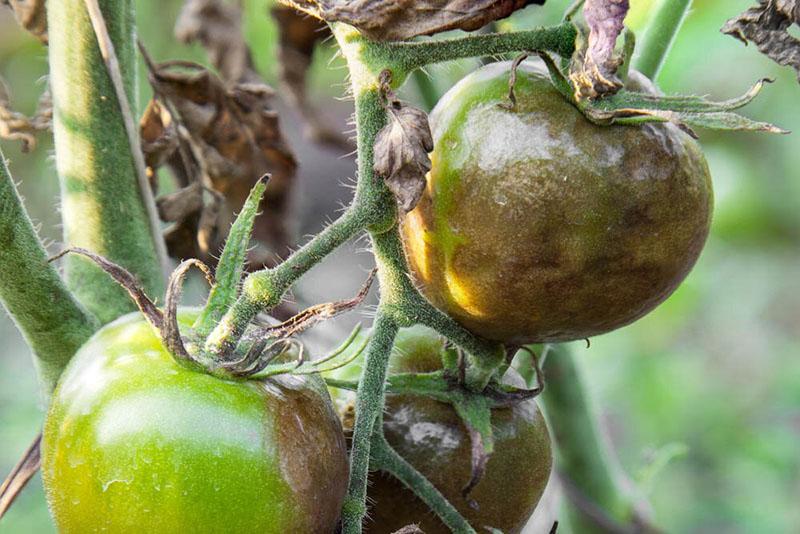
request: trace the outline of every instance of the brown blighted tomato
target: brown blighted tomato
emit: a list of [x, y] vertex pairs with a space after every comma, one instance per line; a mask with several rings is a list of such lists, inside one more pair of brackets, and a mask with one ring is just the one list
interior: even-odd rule
[[583, 339], [621, 327], [645, 315], [673, 292], [697, 260], [709, 231], [713, 197], [708, 167], [698, 144], [671, 123], [605, 127], [592, 124], [553, 88], [542, 63], [528, 61], [519, 68], [516, 86], [517, 106], [511, 110], [499, 106], [507, 103], [509, 63], [496, 63], [481, 68], [460, 81], [442, 98], [430, 116], [435, 144], [426, 192], [415, 210], [407, 215], [403, 224], [404, 245], [416, 281], [429, 300], [475, 333], [491, 339], [513, 343]]
[[[550, 440], [546, 424], [534, 400], [528, 400], [513, 407], [492, 410], [492, 419], [495, 441], [495, 452], [489, 460], [484, 476], [469, 496], [479, 505], [477, 510], [471, 508], [461, 492], [471, 476], [471, 454], [469, 433], [451, 405], [422, 397], [387, 395], [384, 417], [384, 433], [390, 444], [408, 461], [433, 483], [479, 533], [488, 525], [507, 534], [519, 533], [534, 511], [547, 483], [552, 467]], [[381, 472], [371, 474], [368, 490], [369, 513], [364, 525], [364, 532], [370, 534], [390, 534], [409, 524], [418, 524], [426, 534], [445, 534], [450, 532], [422, 501], [395, 479]], [[401, 330], [395, 343], [389, 373], [429, 372], [441, 369], [442, 339], [429, 329], [419, 326]], [[341, 370], [335, 377], [353, 379], [358, 373], [358, 364]], [[333, 390], [333, 396], [342, 406], [347, 402], [340, 390]]]

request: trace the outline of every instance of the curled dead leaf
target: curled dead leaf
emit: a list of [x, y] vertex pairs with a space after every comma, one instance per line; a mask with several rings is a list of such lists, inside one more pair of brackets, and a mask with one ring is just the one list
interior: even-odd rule
[[342, 22], [355, 27], [368, 38], [379, 41], [396, 41], [409, 39], [416, 36], [433, 34], [456, 29], [470, 31], [478, 29], [496, 20], [504, 18], [516, 11], [531, 4], [542, 5], [544, 0], [331, 0], [279, 0], [283, 3], [328, 22]]
[[4, 4], [8, 6], [13, 10], [15, 17], [20, 25], [39, 39], [42, 43], [47, 44], [48, 42], [46, 9], [45, 6], [46, 0], [0, 0]]
[[433, 149], [434, 145], [427, 115], [424, 111], [397, 100], [389, 87], [388, 77], [382, 82], [388, 119], [387, 123], [378, 133], [375, 140], [373, 165], [376, 175], [384, 179], [388, 187], [394, 194], [401, 208], [406, 212], [413, 210], [423, 194], [426, 184], [426, 174], [432, 169], [429, 154]]
[[629, 9], [629, 0], [587, 0], [584, 6], [584, 17], [589, 29], [588, 38], [584, 39], [570, 65], [570, 79], [575, 90], [575, 97], [579, 100], [587, 98], [592, 99], [605, 95], [615, 93], [622, 88], [622, 82], [616, 74], [622, 60], [615, 52], [616, 41], [624, 28], [623, 22]]
[[213, 264], [235, 215], [241, 208], [251, 188], [260, 177], [267, 173], [272, 175], [261, 205], [262, 212], [255, 223], [254, 238], [258, 244], [249, 257], [251, 266], [257, 268], [274, 263], [289, 250], [291, 243], [289, 225], [289, 196], [296, 166], [296, 159], [282, 136], [277, 115], [269, 104], [274, 92], [268, 86], [254, 82], [227, 84], [198, 64], [184, 62], [169, 62], [157, 65], [148, 60], [155, 99], [149, 106], [139, 126], [147, 163], [153, 173], [159, 166], [169, 165], [180, 189], [171, 195], [157, 199], [162, 220], [175, 223], [166, 231], [165, 237], [170, 254], [179, 259], [194, 258]]
[[759, 51], [780, 65], [792, 67], [796, 72], [800, 81], [800, 40], [791, 35], [787, 29], [794, 24], [800, 25], [800, 3], [796, 0], [759, 0], [759, 4], [749, 9], [740, 15], [726, 22], [721, 31], [746, 43], [751, 42], [755, 43]]

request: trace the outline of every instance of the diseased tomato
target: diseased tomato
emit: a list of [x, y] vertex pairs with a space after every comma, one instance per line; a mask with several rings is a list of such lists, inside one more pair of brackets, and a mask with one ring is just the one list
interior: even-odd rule
[[[108, 532], [189, 533], [215, 532], [240, 533], [330, 533], [334, 531], [347, 484], [347, 462], [344, 436], [324, 385], [318, 377], [285, 376], [266, 380], [226, 381], [177, 365], [139, 312], [126, 316], [103, 328], [79, 350], [60, 380], [45, 423], [42, 470], [48, 502], [60, 533]], [[181, 321], [191, 325], [192, 314], [182, 313]]]
[[[468, 432], [451, 405], [423, 397], [387, 395], [384, 417], [384, 433], [390, 444], [436, 486], [479, 533], [488, 525], [507, 534], [519, 533], [532, 514], [546, 486], [552, 467], [550, 440], [546, 424], [534, 400], [528, 400], [513, 407], [492, 410], [492, 419], [495, 441], [495, 451], [488, 463], [484, 477], [469, 496], [479, 504], [478, 510], [471, 509], [461, 492], [471, 475], [471, 444]], [[427, 534], [450, 533], [422, 501], [391, 476], [378, 472], [372, 474], [368, 492], [369, 512], [364, 524], [364, 532], [371, 534], [390, 533], [415, 522]], [[442, 339], [429, 329], [419, 326], [400, 330], [392, 356], [389, 373], [416, 372], [429, 372], [441, 369]], [[355, 365], [344, 369], [337, 378], [351, 378], [359, 366]], [[342, 394], [333, 393], [339, 401], [343, 400]]]
[[415, 210], [404, 217], [403, 230], [405, 248], [416, 282], [432, 303], [481, 336], [510, 343], [574, 340], [596, 335], [621, 327], [646, 314], [673, 292], [697, 260], [708, 234], [713, 198], [708, 166], [697, 143], [671, 123], [604, 127], [592, 124], [553, 88], [543, 64], [529, 61], [520, 66], [516, 86], [517, 105], [514, 111], [500, 108], [507, 100], [510, 63], [489, 64], [464, 78], [443, 97], [430, 116], [435, 144], [426, 192]]

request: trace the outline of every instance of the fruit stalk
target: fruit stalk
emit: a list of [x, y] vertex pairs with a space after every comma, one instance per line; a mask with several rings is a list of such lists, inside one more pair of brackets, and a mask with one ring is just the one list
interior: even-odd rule
[[[137, 276], [148, 294], [156, 298], [164, 292], [164, 282], [149, 219], [137, 185], [137, 173], [119, 102], [105, 63], [84, 0], [63, 0], [48, 3], [50, 84], [53, 98], [54, 114], [53, 122], [57, 169], [60, 182], [65, 245], [89, 249], [125, 267]], [[135, 308], [123, 290], [96, 266], [84, 258], [73, 256], [65, 260], [66, 283], [79, 299], [103, 324]], [[101, 10], [118, 59], [122, 80], [130, 109], [135, 110], [136, 95], [135, 30], [132, 0], [108, 0], [102, 3]]]
[[661, 0], [650, 18], [650, 23], [641, 37], [637, 38], [637, 45], [638, 53], [633, 60], [634, 68], [650, 79], [655, 80], [663, 64], [665, 58], [691, 6], [691, 0]]
[[0, 271], [3, 275], [0, 279], [0, 300], [24, 336], [32, 350], [42, 390], [46, 394], [52, 391], [61, 372], [76, 351], [96, 330], [97, 322], [80, 304], [69, 291], [55, 269], [47, 260], [47, 254], [37, 236], [36, 231], [24, 207], [8, 170], [3, 156], [0, 151]]
[[391, 447], [381, 432], [374, 434], [372, 442], [371, 461], [371, 468], [387, 472], [399, 480], [407, 487], [413, 490], [422, 501], [441, 518], [442, 522], [453, 532], [459, 534], [472, 534], [476, 532], [459, 513], [433, 485]]

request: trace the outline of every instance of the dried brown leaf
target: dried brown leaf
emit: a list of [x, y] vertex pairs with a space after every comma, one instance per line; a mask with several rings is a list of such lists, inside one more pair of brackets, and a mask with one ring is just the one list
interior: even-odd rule
[[575, 90], [575, 98], [580, 99], [589, 98], [593, 99], [608, 94], [613, 94], [622, 88], [622, 81], [615, 75], [622, 60], [615, 53], [616, 42], [624, 27], [623, 21], [629, 9], [629, 0], [587, 0], [584, 6], [584, 17], [589, 29], [588, 37], [573, 59], [570, 69], [570, 79]]
[[752, 7], [740, 15], [726, 22], [721, 31], [746, 43], [751, 42], [755, 43], [759, 51], [780, 65], [792, 67], [796, 72], [800, 81], [800, 40], [791, 35], [787, 29], [794, 24], [800, 25], [800, 3], [796, 0], [759, 0], [759, 5]]
[[[251, 265], [256, 268], [275, 261], [289, 250], [289, 195], [297, 162], [281, 134], [277, 115], [269, 104], [274, 92], [268, 86], [254, 82], [227, 85], [215, 75], [196, 64], [183, 62], [169, 62], [157, 65], [150, 63], [150, 79], [161, 108], [143, 120], [142, 136], [147, 138], [146, 147], [155, 147], [149, 159], [155, 165], [167, 163], [176, 175], [185, 176], [184, 187], [177, 193], [158, 201], [162, 217], [175, 223], [165, 236], [171, 255], [180, 258], [197, 258], [213, 264], [236, 213], [240, 210], [253, 184], [266, 172], [272, 175], [261, 205], [262, 212], [256, 222], [254, 238], [268, 250], [269, 255], [260, 254]], [[160, 154], [157, 147], [168, 147]], [[177, 145], [169, 139], [177, 136]]]
[[40, 432], [36, 437], [7, 477], [0, 486], [0, 520], [4, 516], [22, 490], [38, 470], [41, 462], [40, 447], [42, 436]]
[[422, 35], [429, 35], [455, 29], [470, 31], [478, 29], [493, 21], [507, 17], [517, 10], [532, 4], [542, 5], [545, 0], [280, 0], [284, 4], [289, 5], [328, 22], [343, 22], [355, 27], [368, 38], [379, 41], [399, 41]]
[[262, 83], [255, 70], [250, 50], [244, 40], [242, 32], [242, 15], [239, 7], [221, 0], [186, 0], [176, 22], [174, 30], [176, 38], [181, 42], [188, 43], [199, 41], [206, 50], [212, 63], [227, 83]]
[[395, 99], [386, 84], [384, 89], [388, 98], [387, 112], [388, 122], [377, 134], [374, 146], [374, 170], [377, 175], [384, 179], [390, 190], [394, 193], [401, 208], [406, 212], [412, 211], [423, 194], [426, 184], [426, 174], [432, 169], [429, 154], [433, 149], [433, 140], [426, 112]]
[[48, 42], [46, 8], [45, 7], [46, 0], [2, 0], [2, 3], [8, 6], [12, 9], [19, 24], [39, 39], [42, 43], [47, 44]]
[[36, 112], [32, 117], [28, 117], [22, 113], [15, 111], [11, 108], [9, 91], [4, 81], [0, 77], [0, 138], [22, 141], [22, 152], [28, 152], [36, 148], [36, 134], [41, 131], [50, 129], [52, 121], [52, 103], [49, 88], [44, 91], [39, 100]]
[[344, 135], [329, 126], [316, 108], [308, 99], [306, 87], [308, 70], [311, 64], [315, 47], [331, 35], [329, 28], [323, 21], [300, 12], [289, 6], [275, 5], [270, 11], [277, 24], [278, 32], [278, 74], [282, 96], [300, 113], [305, 123], [305, 137], [313, 141], [349, 150], [355, 147]]

